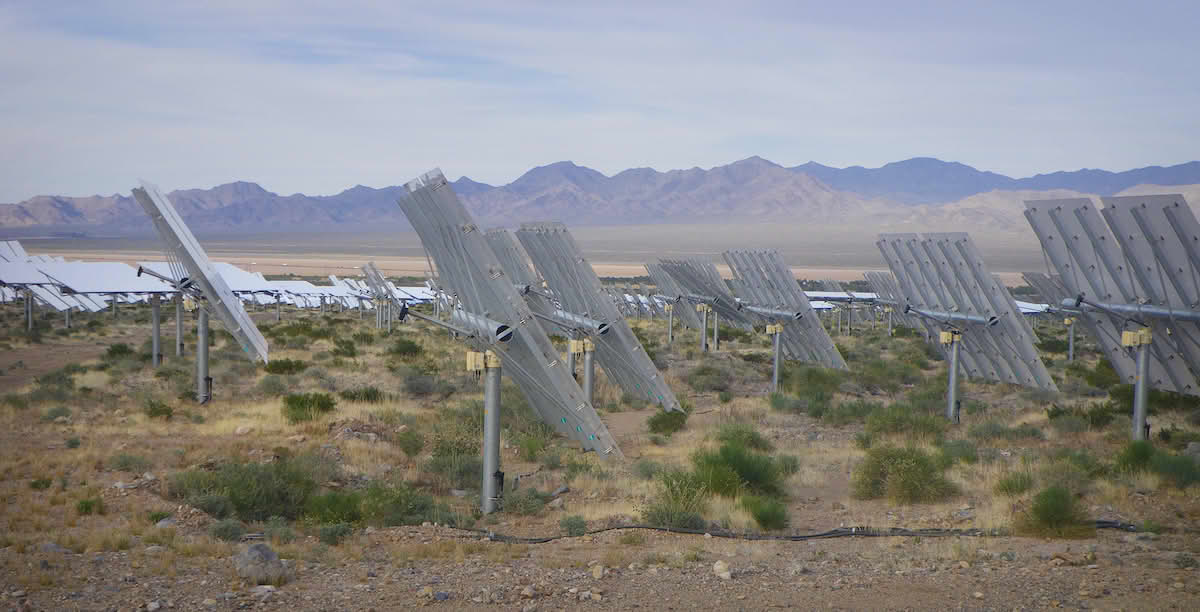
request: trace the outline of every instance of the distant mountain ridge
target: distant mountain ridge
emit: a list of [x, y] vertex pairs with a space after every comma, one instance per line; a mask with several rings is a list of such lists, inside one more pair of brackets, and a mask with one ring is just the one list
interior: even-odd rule
[[[724, 223], [787, 220], [834, 225], [875, 227], [882, 223], [915, 223], [939, 225], [950, 220], [985, 223], [980, 229], [1015, 231], [1022, 226], [1016, 211], [1022, 199], [1043, 192], [1109, 195], [1144, 184], [1164, 186], [1200, 184], [1200, 161], [1165, 167], [1154, 166], [1116, 173], [1100, 170], [1058, 172], [1017, 179], [934, 158], [915, 158], [872, 169], [857, 166], [839, 169], [811, 162], [790, 169], [756, 156], [722, 166], [661, 172], [648, 168], [632, 168], [611, 176], [565, 161], [534, 168], [507, 185], [493, 186], [462, 177], [453, 183], [456, 192], [481, 224], [513, 226], [525, 221], [555, 219], [578, 225], [616, 225], [666, 223]], [[279, 195], [251, 182], [236, 182], [207, 189], [184, 189], [168, 194], [188, 224], [201, 231], [262, 232], [314, 229], [335, 231], [408, 229], [408, 225], [396, 204], [403, 187], [373, 188], [360, 185], [329, 196]], [[150, 232], [149, 220], [128, 195], [82, 197], [38, 196], [14, 205], [0, 205], [0, 230], [56, 230], [115, 235]]]

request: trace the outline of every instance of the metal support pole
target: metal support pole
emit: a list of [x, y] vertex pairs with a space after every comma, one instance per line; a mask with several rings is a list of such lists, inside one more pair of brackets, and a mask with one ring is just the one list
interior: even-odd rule
[[1137, 375], [1135, 382], [1132, 427], [1132, 440], [1144, 440], [1148, 438], [1148, 434], [1146, 430], [1147, 404], [1149, 381], [1149, 356], [1150, 342], [1146, 341], [1137, 347], [1136, 365]]
[[702, 311], [702, 326], [700, 332], [700, 349], [702, 353], [708, 352], [707, 338], [708, 330], [708, 309], [706, 306]]
[[387, 326], [386, 330], [389, 335], [392, 331], [392, 322], [393, 316], [392, 301], [387, 299], [386, 306], [386, 310], [385, 314], [387, 321]]
[[947, 418], [953, 423], [959, 423], [959, 417], [957, 391], [959, 356], [959, 345], [961, 341], [961, 336], [959, 332], [954, 331], [950, 332], [943, 332], [943, 335], [950, 334], [950, 359], [948, 379], [947, 398]]
[[853, 303], [850, 303], [847, 307], [847, 335], [852, 336], [853, 334]]
[[498, 357], [489, 351], [485, 356], [484, 425], [483, 469], [482, 480], [481, 510], [485, 515], [494, 512], [503, 493], [503, 474], [500, 470], [500, 409], [501, 369]]
[[773, 336], [773, 362], [772, 385], [772, 392], [778, 393], [779, 389], [780, 366], [781, 358], [781, 329], [777, 328]]
[[70, 330], [71, 327], [71, 322], [70, 318], [71, 308], [69, 307], [64, 311], [65, 323], [65, 327]]
[[209, 366], [208, 359], [209, 353], [208, 340], [209, 318], [207, 311], [201, 304], [198, 308], [197, 347], [197, 401], [202, 404], [211, 399], [211, 379], [209, 375]]
[[153, 294], [151, 298], [152, 338], [152, 367], [157, 368], [161, 363], [162, 357], [161, 348], [160, 309], [160, 303], [161, 297], [157, 294]]
[[1073, 317], [1068, 320], [1068, 361], [1074, 361], [1075, 349], [1075, 321]]
[[673, 340], [673, 305], [668, 304], [667, 307], [668, 320], [667, 337], [667, 341], [669, 347], [672, 344]]
[[574, 348], [575, 341], [573, 333], [568, 335], [567, 369], [569, 374], [572, 378], [576, 378], [576, 354]]
[[184, 353], [183, 326], [183, 300], [182, 295], [176, 295], [175, 300], [175, 312], [176, 356], [181, 357]]
[[714, 352], [719, 350], [719, 314], [714, 310], [713, 313], [713, 334], [712, 349]]
[[583, 381], [585, 399], [588, 404], [592, 406], [594, 395], [594, 347], [589, 339], [584, 341], [583, 366]]
[[118, 315], [118, 300], [116, 294], [110, 294], [112, 305], [112, 314], [115, 319]]
[[275, 321], [280, 323], [281, 317], [281, 295], [277, 294], [276, 298], [275, 309]]
[[27, 289], [25, 293], [25, 312], [27, 327], [27, 332], [32, 332], [33, 328], [33, 310], [32, 306], [33, 302], [31, 291]]
[[890, 338], [893, 334], [893, 312], [891, 308], [888, 308], [887, 313], [887, 333]]
[[842, 311], [839, 307], [837, 310], [837, 316], [836, 320], [837, 326], [837, 335], [841, 336], [842, 332]]

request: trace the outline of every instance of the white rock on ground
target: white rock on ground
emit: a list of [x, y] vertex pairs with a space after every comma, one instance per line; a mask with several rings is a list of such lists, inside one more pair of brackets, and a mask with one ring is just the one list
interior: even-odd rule
[[264, 543], [259, 542], [249, 545], [234, 557], [234, 563], [237, 575], [253, 585], [271, 584], [278, 585], [285, 583], [290, 576], [287, 568], [272, 549]]
[[722, 560], [718, 560], [713, 565], [713, 571], [715, 575], [723, 580], [730, 580], [732, 576], [729, 564]]

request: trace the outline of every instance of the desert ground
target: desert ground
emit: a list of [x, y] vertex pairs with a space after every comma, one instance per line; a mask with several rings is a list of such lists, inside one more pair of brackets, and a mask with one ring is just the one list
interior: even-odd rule
[[[570, 230], [601, 277], [632, 277], [645, 275], [644, 264], [662, 258], [702, 257], [716, 261], [721, 274], [730, 275], [720, 256], [722, 251], [749, 247], [778, 249], [799, 279], [861, 280], [864, 271], [888, 269], [874, 244], [878, 233], [861, 229], [778, 224], [710, 225], [572, 226]], [[385, 274], [400, 276], [424, 276], [429, 266], [415, 233], [405, 231], [383, 234], [377, 232], [322, 234], [198, 235], [212, 259], [266, 274], [333, 275], [343, 276], [361, 274], [360, 266], [373, 259]], [[164, 259], [156, 239], [111, 238], [21, 238], [28, 252], [83, 260], [135, 262]], [[1009, 285], [1021, 285], [1020, 272], [1045, 270], [1045, 261], [1032, 233], [991, 232], [973, 236], [992, 269]]]
[[[500, 513], [478, 514], [481, 383], [462, 369], [463, 347], [423, 323], [397, 324], [390, 335], [374, 328], [372, 314], [285, 311], [279, 324], [271, 311], [252, 313], [271, 342], [271, 365], [251, 364], [218, 324], [212, 340], [214, 400], [203, 406], [194, 403], [194, 331], [181, 358], [170, 349], [157, 371], [148, 364], [148, 308], [79, 316], [69, 331], [55, 314], [39, 313], [37, 333], [25, 334], [19, 307], [1, 308], [0, 395], [0, 600], [6, 608], [25, 610], [384, 609], [731, 609], [1195, 609], [1200, 597], [1197, 464], [1185, 453], [1200, 436], [1195, 401], [1156, 400], [1150, 445], [1128, 444], [1127, 387], [1112, 379], [1085, 338], [1076, 364], [1065, 362], [1061, 324], [1040, 325], [1040, 347], [1061, 392], [1051, 393], [983, 381], [964, 381], [962, 423], [944, 421], [945, 365], [936, 349], [902, 328], [889, 338], [880, 322], [834, 338], [850, 366], [845, 373], [785, 362], [781, 394], [771, 395], [767, 336], [726, 327], [719, 352], [701, 354], [696, 331], [680, 329], [669, 346], [663, 319], [631, 319], [631, 324], [689, 414], [672, 420], [598, 376], [596, 406], [624, 452], [624, 460], [604, 460], [548, 433], [510, 382], [503, 391], [503, 467], [510, 483]], [[242, 578], [236, 558], [263, 543], [281, 558], [269, 580]]]

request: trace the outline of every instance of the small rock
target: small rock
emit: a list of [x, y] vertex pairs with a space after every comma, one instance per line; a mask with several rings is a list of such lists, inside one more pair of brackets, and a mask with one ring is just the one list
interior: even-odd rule
[[976, 599], [982, 599], [985, 595], [981, 592], [977, 591], [973, 593], [973, 597]]
[[301, 443], [306, 441], [306, 436], [302, 434], [297, 434], [288, 437], [287, 441], [294, 443]]
[[156, 545], [152, 545], [145, 548], [144, 553], [148, 555], [157, 555], [165, 551], [165, 548], [162, 546]]
[[551, 493], [551, 497], [557, 497], [566, 493], [570, 491], [569, 487], [564, 485], [557, 488]]
[[592, 593], [589, 591], [583, 591], [578, 594], [578, 601], [587, 601], [591, 599]]
[[443, 591], [439, 591], [434, 593], [433, 599], [436, 601], [447, 601], [450, 597], [450, 593]]
[[207, 607], [215, 607], [217, 604], [217, 600], [212, 598], [207, 598], [202, 601], [203, 605]]
[[550, 501], [546, 506], [553, 509], [558, 509], [563, 507], [564, 503], [564, 498], [558, 497]]
[[730, 580], [732, 576], [729, 564], [723, 560], [718, 560], [713, 565], [713, 573], [715, 575], [723, 580]]
[[16, 590], [18, 591], [13, 591], [9, 594], [11, 598], [20, 599], [26, 597], [27, 593], [23, 590]]
[[259, 542], [250, 545], [234, 557], [235, 568], [239, 577], [254, 585], [271, 584], [282, 584], [288, 580], [290, 573], [273, 550], [265, 543]]
[[450, 492], [451, 495], [458, 498], [463, 498], [468, 495], [468, 491], [460, 489], [451, 489]]
[[39, 547], [40, 552], [47, 553], [71, 553], [72, 551], [51, 541], [47, 541], [42, 543]]
[[141, 477], [143, 481], [152, 482], [156, 480], [156, 476], [150, 472], [145, 472]]
[[254, 431], [254, 427], [247, 425], [243, 425], [238, 427], [234, 430], [235, 435], [246, 435], [251, 433]]
[[971, 567], [970, 563], [964, 560], [959, 562], [959, 567], [962, 569], [968, 569]]
[[520, 593], [520, 597], [524, 599], [532, 599], [536, 597], [536, 591], [532, 585], [527, 585], [522, 589]]
[[834, 510], [844, 510], [846, 507], [842, 504], [839, 502], [833, 502], [830, 507]]
[[592, 575], [593, 579], [597, 580], [601, 580], [605, 573], [605, 567], [601, 564], [597, 564], [592, 567]]
[[176, 520], [170, 517], [166, 517], [157, 522], [155, 525], [158, 528], [164, 528], [173, 527], [177, 524]]
[[146, 604], [145, 608], [147, 612], [156, 612], [162, 608], [162, 605], [157, 601], [151, 601]]
[[592, 601], [598, 602], [602, 601], [603, 598], [601, 594], [597, 592], [593, 592], [589, 594]]
[[59, 416], [54, 419], [54, 424], [69, 424], [70, 422], [69, 417], [63, 416]]
[[431, 586], [426, 586], [418, 591], [418, 597], [427, 598], [433, 598], [434, 592]]
[[712, 537], [713, 537], [711, 533], [706, 532], [704, 535], [704, 538], [707, 539], [712, 539]]

